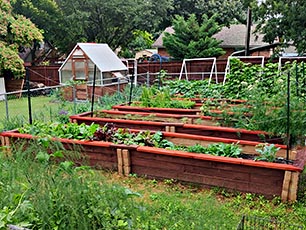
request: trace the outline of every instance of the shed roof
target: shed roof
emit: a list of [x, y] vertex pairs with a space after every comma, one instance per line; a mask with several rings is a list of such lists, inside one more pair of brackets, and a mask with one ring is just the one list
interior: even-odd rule
[[[226, 48], [240, 48], [245, 46], [245, 40], [247, 28], [246, 25], [240, 24], [236, 24], [238, 25], [232, 25], [229, 27], [223, 27], [222, 30], [213, 36], [214, 37], [219, 40], [223, 40], [219, 47]], [[255, 26], [252, 26], [250, 40], [250, 47], [254, 47], [268, 45], [268, 43], [263, 42], [263, 34], [258, 34], [258, 38], [256, 40], [256, 35], [253, 34], [254, 30], [255, 30]], [[163, 48], [163, 41], [164, 33], [166, 32], [170, 33], [170, 34], [175, 32], [173, 28], [174, 27], [167, 27], [165, 30], [158, 38], [153, 44], [152, 47]]]
[[79, 47], [88, 57], [97, 67], [101, 72], [108, 72], [117, 71], [128, 70], [128, 68], [124, 65], [120, 59], [111, 49], [107, 44], [97, 43], [77, 43], [77, 44], [71, 52], [65, 61], [62, 65], [60, 69], [62, 68], [69, 59], [76, 49]]

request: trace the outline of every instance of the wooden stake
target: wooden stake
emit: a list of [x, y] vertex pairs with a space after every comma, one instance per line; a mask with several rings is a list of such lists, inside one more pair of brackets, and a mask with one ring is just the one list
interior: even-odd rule
[[122, 150], [123, 162], [124, 169], [123, 171], [125, 176], [128, 176], [131, 172], [131, 165], [130, 154], [128, 150]]
[[290, 184], [291, 176], [291, 172], [289, 171], [285, 171], [284, 179], [283, 184], [281, 196], [281, 200], [284, 202], [286, 202], [288, 199], [289, 188]]
[[118, 169], [118, 173], [119, 175], [123, 175], [123, 160], [122, 151], [121, 149], [117, 149], [117, 153]]

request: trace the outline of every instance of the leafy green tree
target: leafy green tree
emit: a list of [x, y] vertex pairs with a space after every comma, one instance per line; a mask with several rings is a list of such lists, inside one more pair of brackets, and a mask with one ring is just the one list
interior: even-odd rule
[[201, 12], [205, 12], [209, 17], [215, 14], [219, 15], [216, 18], [217, 22], [220, 24], [228, 26], [235, 23], [246, 24], [247, 13], [247, 9], [254, 0], [222, 0], [224, 1], [216, 0], [198, 0], [196, 6], [197, 10]]
[[9, 71], [13, 73], [16, 77], [21, 76], [24, 72], [23, 60], [18, 55], [20, 47], [31, 47], [34, 41], [41, 41], [43, 38], [41, 31], [28, 19], [21, 15], [14, 15], [12, 12], [12, 8], [9, 0], [2, 0], [0, 3], [0, 74], [5, 71]]
[[31, 19], [31, 20], [38, 28], [43, 29], [44, 33], [44, 39], [45, 39], [51, 42], [59, 35], [55, 33], [59, 25], [59, 20], [60, 22], [62, 16], [57, 4], [54, 0], [15, 0], [11, 2], [13, 9], [13, 13], [23, 15], [26, 17]]
[[14, 5], [16, 12], [23, 14], [30, 18], [42, 29], [47, 32], [45, 38], [48, 40], [62, 52], [67, 53], [74, 47], [77, 42], [88, 42], [107, 43], [112, 49], [128, 47], [129, 43], [135, 40], [134, 32], [139, 30], [144, 31], [150, 31], [154, 30], [163, 18], [167, 11], [167, 8], [172, 5], [172, 0], [150, 0], [146, 1], [138, 0], [114, 0], [110, 1], [90, 0], [16, 0]]
[[209, 17], [211, 17], [217, 13], [216, 20], [220, 25], [224, 25], [228, 26], [234, 23], [239, 23], [246, 24], [246, 19], [247, 9], [250, 4], [257, 0], [222, 0], [224, 1], [216, 0], [174, 0], [173, 6], [168, 9], [167, 15], [164, 19], [161, 25], [161, 29], [162, 29], [171, 25], [171, 20], [175, 19], [175, 15], [179, 15], [184, 17], [184, 20], [188, 18], [190, 14], [195, 14], [198, 21], [201, 21], [203, 12]]
[[265, 34], [264, 41], [271, 43], [273, 43], [276, 39], [283, 43], [284, 46], [287, 46], [292, 43], [300, 54], [304, 54], [306, 51], [306, 28], [305, 24], [306, 20], [306, 1], [300, 0], [265, 0], [260, 4], [253, 7], [255, 19], [258, 23], [257, 30]]
[[219, 41], [211, 36], [222, 30], [215, 20], [215, 16], [209, 18], [205, 15], [203, 15], [201, 24], [198, 23], [195, 15], [191, 14], [189, 18], [186, 20], [181, 16], [176, 16], [176, 18], [173, 22], [173, 27], [175, 32], [172, 34], [166, 32], [163, 39], [163, 43], [169, 53], [173, 58], [181, 60], [185, 58], [217, 57], [225, 53], [225, 51], [218, 45], [223, 41]]
[[129, 43], [127, 47], [120, 52], [120, 56], [122, 56], [126, 58], [132, 58], [134, 57], [136, 52], [145, 49], [149, 49], [151, 48], [154, 41], [153, 40], [153, 35], [146, 31], [137, 30], [133, 32], [134, 36], [134, 39]]

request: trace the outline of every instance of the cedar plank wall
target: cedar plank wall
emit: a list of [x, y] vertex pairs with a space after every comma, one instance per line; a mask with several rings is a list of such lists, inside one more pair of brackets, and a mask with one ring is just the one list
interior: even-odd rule
[[68, 150], [76, 150], [76, 151], [81, 149], [81, 151], [83, 154], [83, 158], [84, 162], [78, 162], [82, 164], [83, 163], [87, 163], [91, 166], [98, 168], [100, 168], [112, 170], [117, 170], [117, 157], [116, 152], [114, 148], [97, 146], [89, 145], [83, 145], [81, 146], [77, 144], [76, 145], [72, 144], [63, 144], [64, 148]]
[[169, 178], [176, 179], [185, 182], [198, 184], [204, 187], [210, 187], [214, 186], [219, 187], [224, 187], [233, 190], [262, 194], [270, 198], [271, 198], [275, 195], [281, 195], [284, 175], [285, 171], [280, 170], [252, 167], [248, 167], [241, 165], [231, 165], [219, 162], [200, 161], [195, 159], [185, 158], [179, 158], [179, 157], [137, 152], [131, 150], [132, 172], [139, 175], [145, 175], [150, 178], [169, 179]]

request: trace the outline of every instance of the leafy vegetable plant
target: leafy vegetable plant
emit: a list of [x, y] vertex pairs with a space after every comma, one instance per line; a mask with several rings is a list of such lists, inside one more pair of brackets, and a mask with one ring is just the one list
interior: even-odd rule
[[276, 160], [276, 155], [277, 151], [281, 148], [276, 147], [274, 144], [266, 144], [268, 143], [264, 144], [257, 145], [256, 151], [260, 154], [259, 156], [255, 157], [255, 160], [258, 160], [272, 162]]

